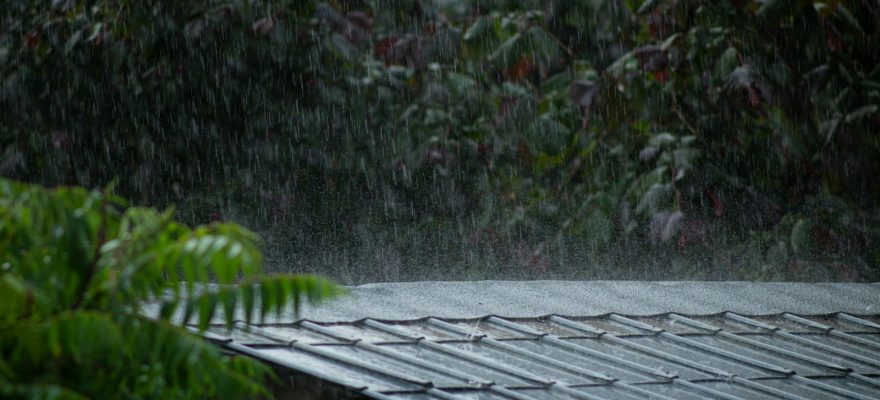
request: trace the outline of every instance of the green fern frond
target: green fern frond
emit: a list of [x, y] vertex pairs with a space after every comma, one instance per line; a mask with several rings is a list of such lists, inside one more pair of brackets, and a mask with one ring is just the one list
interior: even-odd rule
[[[227, 322], [240, 311], [249, 322], [257, 312], [262, 319], [268, 312], [298, 311], [302, 302], [316, 302], [342, 293], [340, 288], [324, 278], [297, 275], [263, 276], [260, 240], [256, 234], [234, 224], [212, 224], [191, 229], [173, 220], [173, 210], [162, 212], [147, 208], [124, 208], [127, 204], [106, 191], [88, 191], [78, 188], [45, 189], [0, 179], [0, 310], [0, 395], [5, 398], [233, 398], [271, 397], [262, 383], [272, 376], [271, 369], [248, 358], [224, 356], [217, 347], [182, 327], [174, 316], [183, 313], [182, 323], [195, 317], [203, 330], [221, 308]], [[148, 317], [141, 312], [146, 303], [158, 304], [160, 313]]]
[[235, 285], [217, 285], [205, 288], [203, 292], [182, 302], [176, 299], [163, 303], [163, 315], [170, 319], [179, 306], [183, 306], [182, 322], [188, 324], [195, 316], [199, 329], [204, 330], [216, 317], [218, 312], [222, 312], [223, 321], [230, 327], [235, 319], [241, 319], [248, 323], [255, 321], [255, 314], [262, 321], [268, 314], [274, 312], [279, 318], [286, 310], [297, 315], [303, 303], [315, 304], [323, 300], [344, 294], [344, 289], [325, 278], [309, 275], [273, 275], [254, 279]]

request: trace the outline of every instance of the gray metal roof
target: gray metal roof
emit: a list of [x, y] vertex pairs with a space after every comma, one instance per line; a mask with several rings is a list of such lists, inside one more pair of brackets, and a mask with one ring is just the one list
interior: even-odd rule
[[747, 316], [728, 312], [709, 316], [689, 316], [671, 313], [647, 317], [616, 314], [592, 317], [550, 315], [532, 318], [503, 318], [492, 316], [474, 319], [427, 318], [413, 321], [383, 321], [372, 319], [343, 323], [317, 323], [308, 321], [286, 324], [246, 325], [240, 321], [231, 332], [217, 325], [206, 335], [228, 349], [260, 359], [288, 371], [294, 371], [348, 388], [351, 393], [379, 399], [632, 399], [870, 399], [880, 397], [880, 315], [858, 317], [844, 313], [806, 317], [787, 313], [769, 316]]
[[498, 282], [432, 282], [372, 284], [349, 288], [349, 296], [305, 310], [298, 316], [286, 314], [262, 324], [237, 323], [232, 330], [215, 324], [206, 335], [227, 349], [265, 361], [284, 373], [307, 377], [338, 389], [322, 396], [329, 398], [352, 395], [384, 399], [550, 399], [703, 399], [793, 399], [880, 399], [880, 285], [720, 282]]

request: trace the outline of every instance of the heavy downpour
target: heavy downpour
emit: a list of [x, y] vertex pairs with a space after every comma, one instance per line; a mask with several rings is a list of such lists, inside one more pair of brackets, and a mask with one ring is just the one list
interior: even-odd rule
[[[0, 397], [18, 398], [611, 398], [785, 398], [788, 390], [801, 398], [874, 398], [880, 390], [880, 259], [880, 2], [872, 0], [206, 0], [200, 1], [4, 0], [0, 10]], [[518, 344], [531, 337], [545, 347], [581, 346], [580, 335], [623, 335], [615, 343], [678, 365], [688, 354], [626, 336], [641, 329], [752, 368], [784, 368], [803, 379], [784, 378], [709, 368], [670, 378], [667, 370], [608, 372]], [[753, 352], [690, 342], [704, 331], [776, 352], [777, 341], [813, 341], [809, 329], [838, 332], [833, 342], [786, 348], [808, 362], [824, 362], [816, 347], [835, 355], [817, 370], [850, 371], [826, 380], [802, 365], [774, 364]], [[467, 340], [528, 358], [533, 365], [458, 348], [455, 363], [427, 356], [450, 346], [444, 340]], [[607, 362], [622, 367], [638, 361], [614, 352]], [[426, 342], [417, 355], [396, 341]], [[471, 362], [500, 376], [467, 372]], [[728, 386], [708, 382], [724, 374]]]

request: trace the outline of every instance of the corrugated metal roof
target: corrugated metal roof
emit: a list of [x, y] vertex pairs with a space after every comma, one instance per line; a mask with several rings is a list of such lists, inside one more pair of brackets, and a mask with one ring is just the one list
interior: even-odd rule
[[429, 282], [373, 284], [351, 287], [347, 297], [304, 310], [298, 317], [288, 313], [254, 326], [238, 321], [232, 330], [214, 324], [206, 335], [228, 349], [271, 363], [283, 372], [329, 384], [323, 397], [334, 398], [343, 393], [382, 399], [636, 399], [647, 398], [674, 399], [868, 399], [880, 397], [880, 284], [704, 282], [575, 282], [562, 281], [484, 282]]
[[378, 399], [651, 399], [874, 399], [880, 392], [880, 315], [856, 316], [845, 313], [807, 316], [788, 313], [756, 317], [728, 312], [695, 316], [670, 313], [651, 316], [628, 316], [615, 313], [591, 317], [551, 315], [529, 318], [504, 318], [493, 316], [471, 319], [426, 318], [404, 321], [365, 319], [353, 322], [318, 323], [305, 320], [294, 323], [251, 325], [238, 322], [232, 331], [216, 325], [206, 335], [229, 349], [285, 368], [341, 385], [358, 394]]

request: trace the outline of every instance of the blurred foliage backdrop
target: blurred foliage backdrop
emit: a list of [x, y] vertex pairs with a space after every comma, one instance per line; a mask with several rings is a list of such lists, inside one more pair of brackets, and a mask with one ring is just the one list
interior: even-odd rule
[[216, 220], [240, 222], [268, 237], [268, 265], [277, 270], [321, 273], [348, 283], [378, 280], [538, 278], [820, 280], [873, 281], [880, 279], [880, 109], [880, 5], [876, 1], [734, 0], [596, 0], [152, 1], [11, 0], [0, 3], [0, 175], [49, 185], [74, 184], [98, 188], [118, 176], [120, 192], [139, 204], [162, 207], [176, 203], [179, 218], [192, 224]]

